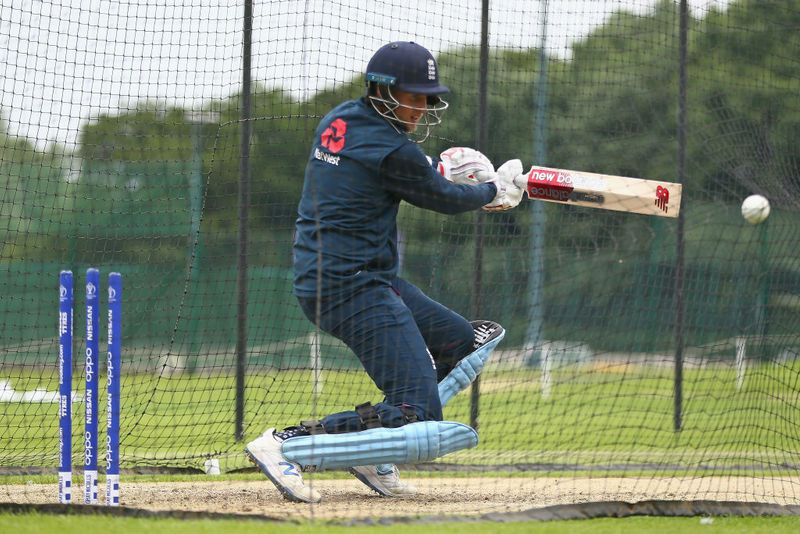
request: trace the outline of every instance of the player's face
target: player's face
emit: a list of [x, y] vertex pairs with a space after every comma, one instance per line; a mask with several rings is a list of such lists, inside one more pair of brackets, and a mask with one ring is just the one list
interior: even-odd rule
[[393, 90], [392, 94], [400, 105], [393, 111], [397, 117], [405, 126], [408, 132], [414, 132], [421, 117], [426, 113], [427, 107], [427, 95], [412, 93], [399, 90]]

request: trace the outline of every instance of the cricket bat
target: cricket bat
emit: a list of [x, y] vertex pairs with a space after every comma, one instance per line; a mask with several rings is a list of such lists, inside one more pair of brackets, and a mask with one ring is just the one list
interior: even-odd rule
[[527, 191], [528, 198], [587, 207], [665, 217], [677, 217], [680, 209], [682, 184], [663, 181], [651, 180], [543, 167], [533, 166], [529, 172], [518, 176], [515, 180], [515, 185]]

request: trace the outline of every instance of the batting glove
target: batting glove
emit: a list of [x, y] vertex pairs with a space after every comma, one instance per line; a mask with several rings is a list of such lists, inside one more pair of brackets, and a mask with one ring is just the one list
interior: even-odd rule
[[523, 173], [523, 169], [522, 162], [518, 159], [514, 159], [506, 162], [498, 168], [494, 179], [486, 180], [495, 184], [497, 188], [497, 193], [494, 199], [482, 208], [489, 212], [509, 210], [517, 206], [521, 201], [524, 191], [514, 183], [514, 179]]
[[446, 150], [440, 154], [440, 161], [437, 168], [438, 172], [448, 180], [457, 184], [475, 185], [493, 179], [494, 168], [490, 160], [479, 151], [464, 147], [454, 147]]

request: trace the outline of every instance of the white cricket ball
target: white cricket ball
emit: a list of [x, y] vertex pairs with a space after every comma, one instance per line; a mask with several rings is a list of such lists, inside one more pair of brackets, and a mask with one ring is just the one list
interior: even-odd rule
[[757, 194], [748, 196], [743, 202], [741, 206], [741, 213], [745, 220], [752, 224], [758, 224], [764, 221], [770, 214], [770, 205], [768, 200], [763, 196]]

